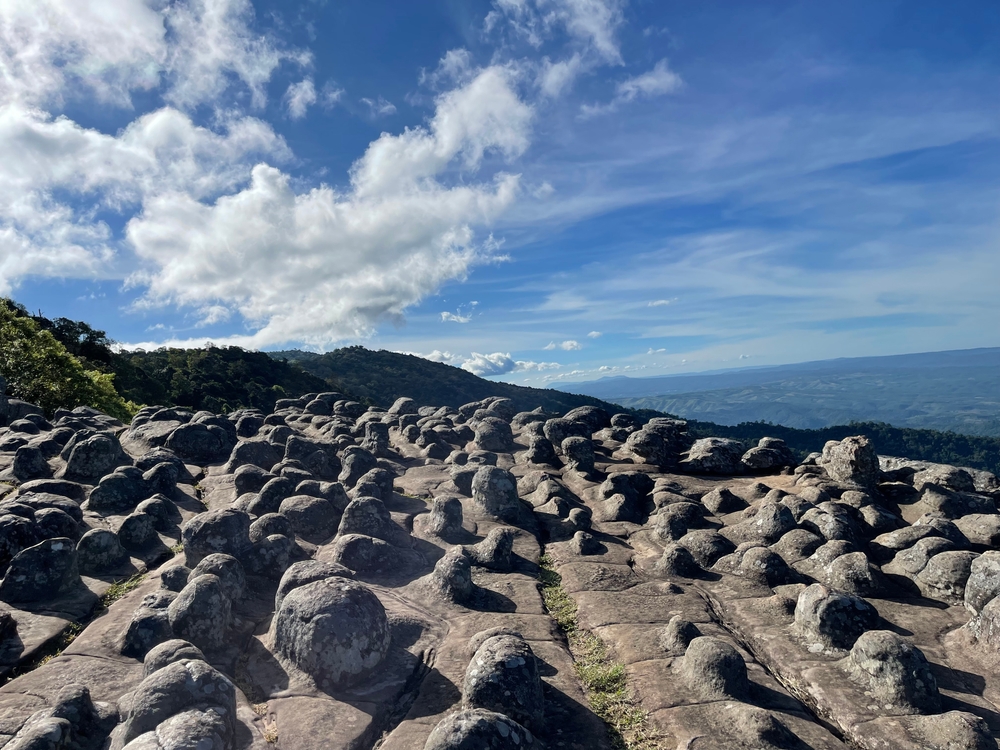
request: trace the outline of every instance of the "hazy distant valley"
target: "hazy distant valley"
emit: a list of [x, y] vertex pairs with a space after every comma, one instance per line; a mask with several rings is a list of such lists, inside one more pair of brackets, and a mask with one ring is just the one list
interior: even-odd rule
[[857, 421], [881, 421], [900, 427], [948, 430], [970, 435], [1000, 436], [1000, 348], [980, 349], [883, 357], [845, 359], [713, 373], [647, 378], [612, 378], [562, 386], [569, 392], [585, 394], [633, 408], [653, 409], [683, 417], [729, 425], [752, 421], [763, 421], [803, 429], [815, 429]]

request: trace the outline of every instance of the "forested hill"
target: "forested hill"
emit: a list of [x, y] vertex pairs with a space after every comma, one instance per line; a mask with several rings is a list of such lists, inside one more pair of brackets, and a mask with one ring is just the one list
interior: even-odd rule
[[582, 405], [598, 405], [614, 413], [622, 408], [593, 397], [567, 393], [550, 389], [537, 389], [486, 380], [459, 368], [410, 355], [381, 350], [376, 352], [358, 345], [335, 350], [322, 355], [298, 350], [271, 352], [271, 357], [299, 365], [307, 372], [330, 382], [338, 383], [343, 391], [382, 407], [390, 406], [398, 396], [409, 396], [418, 403], [457, 406], [495, 395], [510, 398], [519, 410], [530, 410], [540, 406], [549, 411], [561, 413]]

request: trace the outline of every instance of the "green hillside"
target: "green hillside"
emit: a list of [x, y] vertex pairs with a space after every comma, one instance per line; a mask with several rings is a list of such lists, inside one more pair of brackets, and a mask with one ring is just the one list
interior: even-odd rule
[[549, 411], [562, 413], [580, 405], [598, 405], [613, 413], [623, 410], [618, 406], [593, 397], [566, 393], [550, 389], [535, 389], [486, 380], [459, 368], [431, 361], [412, 355], [370, 350], [359, 346], [338, 349], [322, 355], [298, 350], [271, 352], [271, 357], [299, 365], [307, 372], [331, 382], [339, 383], [344, 391], [386, 408], [399, 396], [411, 396], [418, 404], [457, 406], [491, 396], [503, 396], [511, 399], [519, 410], [530, 410], [540, 406]]

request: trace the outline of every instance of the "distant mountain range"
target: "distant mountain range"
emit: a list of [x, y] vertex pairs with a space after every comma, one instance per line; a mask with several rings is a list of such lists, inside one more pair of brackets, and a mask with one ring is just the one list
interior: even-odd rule
[[598, 397], [627, 407], [668, 412], [682, 417], [730, 425], [757, 420], [802, 429], [815, 429], [858, 421], [884, 422], [900, 427], [948, 430], [971, 435], [1000, 436], [1000, 348], [976, 349], [877, 357], [835, 359], [789, 365], [643, 378], [617, 377], [588, 382], [561, 384], [564, 391]]

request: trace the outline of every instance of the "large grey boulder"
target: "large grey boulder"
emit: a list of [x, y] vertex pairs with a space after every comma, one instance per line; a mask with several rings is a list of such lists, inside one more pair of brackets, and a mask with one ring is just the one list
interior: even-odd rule
[[248, 513], [232, 508], [205, 511], [189, 520], [182, 528], [182, 539], [185, 555], [188, 565], [193, 567], [204, 557], [213, 553], [219, 552], [231, 555], [239, 559], [250, 547], [249, 531], [251, 522]]
[[834, 481], [870, 488], [877, 486], [879, 476], [879, 462], [874, 446], [866, 436], [851, 436], [839, 441], [829, 441], [825, 444], [821, 457], [816, 461]]
[[923, 653], [917, 648], [893, 632], [884, 630], [871, 630], [860, 636], [855, 643], [845, 664], [848, 675], [870, 693], [873, 699], [884, 713], [891, 715], [901, 715], [923, 713], [935, 713], [940, 710], [941, 699], [935, 678]]
[[518, 521], [522, 512], [521, 504], [517, 494], [516, 482], [513, 476], [507, 471], [494, 466], [482, 466], [475, 474], [472, 484], [472, 499], [477, 508], [487, 514], [496, 518], [510, 522]]
[[510, 425], [505, 421], [496, 417], [487, 417], [476, 422], [474, 427], [475, 431], [475, 444], [478, 450], [501, 452], [509, 452], [514, 449], [513, 436]]
[[107, 529], [91, 529], [82, 536], [77, 544], [78, 565], [81, 573], [88, 575], [100, 575], [115, 570], [128, 561], [128, 555], [121, 543], [117, 534]]
[[744, 451], [743, 445], [737, 441], [729, 439], [711, 437], [697, 440], [687, 452], [685, 457], [680, 461], [679, 468], [684, 471], [696, 474], [735, 475], [743, 473], [745, 468], [742, 462]]
[[342, 461], [342, 469], [337, 479], [347, 488], [353, 488], [360, 478], [369, 471], [378, 467], [378, 460], [373, 453], [361, 447], [351, 446], [344, 450]]
[[360, 534], [382, 540], [398, 547], [408, 547], [412, 544], [408, 532], [392, 520], [390, 513], [382, 501], [372, 497], [359, 497], [349, 503], [342, 516], [337, 531], [338, 535]]
[[0, 585], [0, 600], [15, 603], [33, 603], [56, 598], [81, 585], [75, 542], [68, 538], [55, 538], [43, 541], [18, 553], [13, 559]]
[[530, 750], [541, 747], [531, 731], [504, 714], [480, 709], [468, 709], [451, 714], [440, 721], [431, 733], [424, 746], [424, 750]]
[[178, 427], [170, 434], [165, 443], [165, 447], [171, 450], [184, 460], [191, 463], [200, 464], [223, 460], [229, 455], [235, 443], [235, 428], [231, 436], [221, 425], [190, 422]]
[[689, 642], [681, 664], [681, 674], [692, 691], [703, 700], [732, 700], [745, 701], [749, 693], [749, 683], [745, 661], [733, 646], [716, 638], [708, 636], [699, 636]]
[[529, 727], [539, 727], [544, 715], [544, 699], [537, 661], [530, 647], [522, 638], [512, 635], [498, 635], [487, 640], [478, 648], [467, 669], [463, 685], [463, 706], [467, 708], [479, 708], [500, 712]]
[[877, 628], [880, 618], [875, 608], [862, 598], [851, 594], [830, 589], [820, 584], [811, 584], [799, 594], [794, 614], [795, 627], [806, 638], [823, 646], [849, 650], [861, 635], [870, 630]]
[[[147, 733], [161, 731], [165, 737], [177, 737], [183, 728], [183, 736], [194, 743], [160, 745], [165, 748], [217, 748], [217, 744], [198, 744], [204, 739], [221, 734], [222, 748], [231, 748], [237, 725], [235, 688], [228, 678], [202, 660], [188, 659], [172, 663], [148, 675], [122, 705], [123, 722], [113, 734], [112, 750], [119, 750]], [[207, 715], [200, 719], [192, 716], [192, 712]]]
[[278, 656], [309, 675], [320, 689], [328, 692], [354, 684], [373, 673], [386, 656], [390, 645], [390, 632], [384, 607], [369, 588], [338, 576], [300, 586], [285, 594], [275, 617], [273, 628], [274, 647]]
[[121, 444], [115, 436], [107, 433], [98, 433], [75, 443], [70, 450], [61, 478], [73, 481], [92, 482], [97, 480], [121, 465], [130, 465], [131, 461], [122, 448]]
[[203, 650], [212, 650], [223, 646], [227, 641], [231, 615], [231, 601], [226, 592], [226, 587], [217, 575], [205, 574], [192, 579], [169, 605], [167, 611], [171, 628], [176, 637], [186, 640]]

